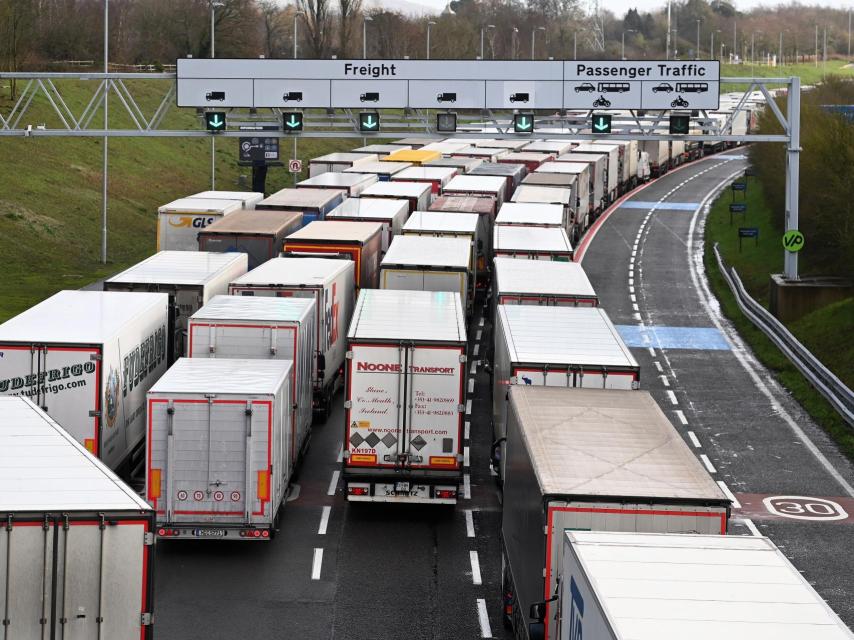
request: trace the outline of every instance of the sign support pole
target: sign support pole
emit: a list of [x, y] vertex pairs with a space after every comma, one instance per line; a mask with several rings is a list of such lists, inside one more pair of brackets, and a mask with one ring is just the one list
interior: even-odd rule
[[[799, 165], [800, 143], [800, 78], [796, 76], [790, 79], [787, 100], [788, 141], [786, 170], [785, 217], [785, 231], [798, 229], [799, 219]], [[798, 252], [784, 251], [784, 274], [787, 280], [798, 280]]]
[[108, 63], [109, 25], [109, 0], [105, 0], [104, 7], [104, 72], [105, 76], [104, 81], [104, 128], [105, 134], [103, 138], [103, 183], [102, 206], [102, 236], [101, 259], [102, 264], [107, 264], [107, 233], [108, 191], [108, 135], [105, 135], [109, 129], [108, 120], [108, 97], [111, 80], [107, 74], [109, 73]]

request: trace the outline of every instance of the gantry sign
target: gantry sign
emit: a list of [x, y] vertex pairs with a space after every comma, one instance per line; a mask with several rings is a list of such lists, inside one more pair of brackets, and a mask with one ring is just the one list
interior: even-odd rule
[[206, 108], [302, 108], [471, 109], [621, 109], [668, 110], [672, 109], [713, 110], [719, 107], [720, 65], [718, 61], [527, 61], [399, 60], [390, 61], [336, 60], [179, 59], [177, 63], [177, 104], [181, 107]]

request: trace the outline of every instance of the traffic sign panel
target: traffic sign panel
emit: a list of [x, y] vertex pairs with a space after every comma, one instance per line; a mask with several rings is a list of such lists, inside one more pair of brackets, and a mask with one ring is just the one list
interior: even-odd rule
[[669, 116], [669, 134], [681, 135], [688, 134], [690, 129], [690, 116], [685, 114], [678, 114]]
[[239, 140], [239, 162], [249, 164], [276, 162], [279, 160], [279, 139], [275, 137], [241, 137]]
[[486, 107], [485, 96], [485, 81], [447, 80], [410, 80], [408, 84], [408, 106], [415, 108], [430, 108], [481, 109]]
[[207, 131], [216, 132], [226, 130], [226, 112], [215, 111], [217, 112], [205, 112], [205, 123]]
[[513, 121], [514, 132], [519, 133], [532, 133], [534, 129], [534, 114], [530, 112], [523, 113], [514, 114]]
[[302, 161], [298, 159], [290, 159], [288, 164], [289, 172], [297, 174], [302, 172]]
[[333, 107], [355, 107], [392, 108], [402, 108], [407, 106], [408, 96], [408, 83], [404, 80], [369, 80], [333, 80], [331, 84], [331, 103]]
[[609, 134], [611, 131], [611, 120], [612, 116], [609, 114], [594, 113], [592, 118], [591, 129], [593, 133], [602, 134]]
[[315, 80], [305, 79], [255, 79], [254, 84], [253, 106], [259, 107], [301, 108], [306, 106], [319, 107], [328, 107], [330, 103], [330, 81], [322, 79]]
[[457, 115], [454, 113], [437, 113], [436, 128], [438, 132], [451, 133], [456, 131], [457, 121]]
[[378, 113], [374, 112], [361, 112], [359, 115], [359, 130], [363, 132], [375, 132], [379, 131], [380, 125], [380, 117]]
[[282, 114], [283, 116], [283, 130], [286, 132], [298, 132], [303, 130], [304, 120], [302, 112], [286, 112]]

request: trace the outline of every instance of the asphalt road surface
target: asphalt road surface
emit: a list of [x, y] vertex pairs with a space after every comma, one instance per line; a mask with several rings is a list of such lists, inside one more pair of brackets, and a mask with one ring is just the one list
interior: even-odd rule
[[[455, 508], [347, 503], [338, 480], [344, 412], [340, 393], [328, 423], [315, 427], [309, 449], [297, 477], [298, 489], [286, 504], [278, 535], [271, 542], [160, 541], [156, 570], [155, 637], [179, 640], [243, 637], [255, 638], [420, 639], [509, 638], [500, 621], [500, 502], [487, 462], [491, 438], [488, 375], [475, 364], [470, 381], [471, 414], [466, 416], [468, 452], [462, 496]], [[850, 627], [854, 623], [854, 556], [849, 545], [854, 533], [854, 468], [755, 360], [722, 317], [704, 284], [700, 256], [706, 198], [746, 165], [740, 151], [705, 159], [669, 174], [630, 196], [583, 242], [583, 263], [603, 304], [641, 364], [641, 387], [649, 389], [717, 481], [738, 501], [730, 533], [771, 537]], [[482, 359], [493, 334], [488, 312], [480, 299], [469, 328], [469, 363]]]

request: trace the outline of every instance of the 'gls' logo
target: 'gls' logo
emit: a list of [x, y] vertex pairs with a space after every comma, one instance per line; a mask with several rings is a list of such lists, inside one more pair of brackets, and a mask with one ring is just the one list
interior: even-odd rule
[[206, 217], [183, 216], [176, 219], [169, 219], [170, 226], [178, 228], [204, 228], [208, 225], [213, 223], [214, 219], [213, 217]]
[[583, 628], [582, 628], [584, 609], [584, 601], [573, 576], [570, 580], [571, 606], [569, 616], [569, 640], [582, 640], [583, 634]]

